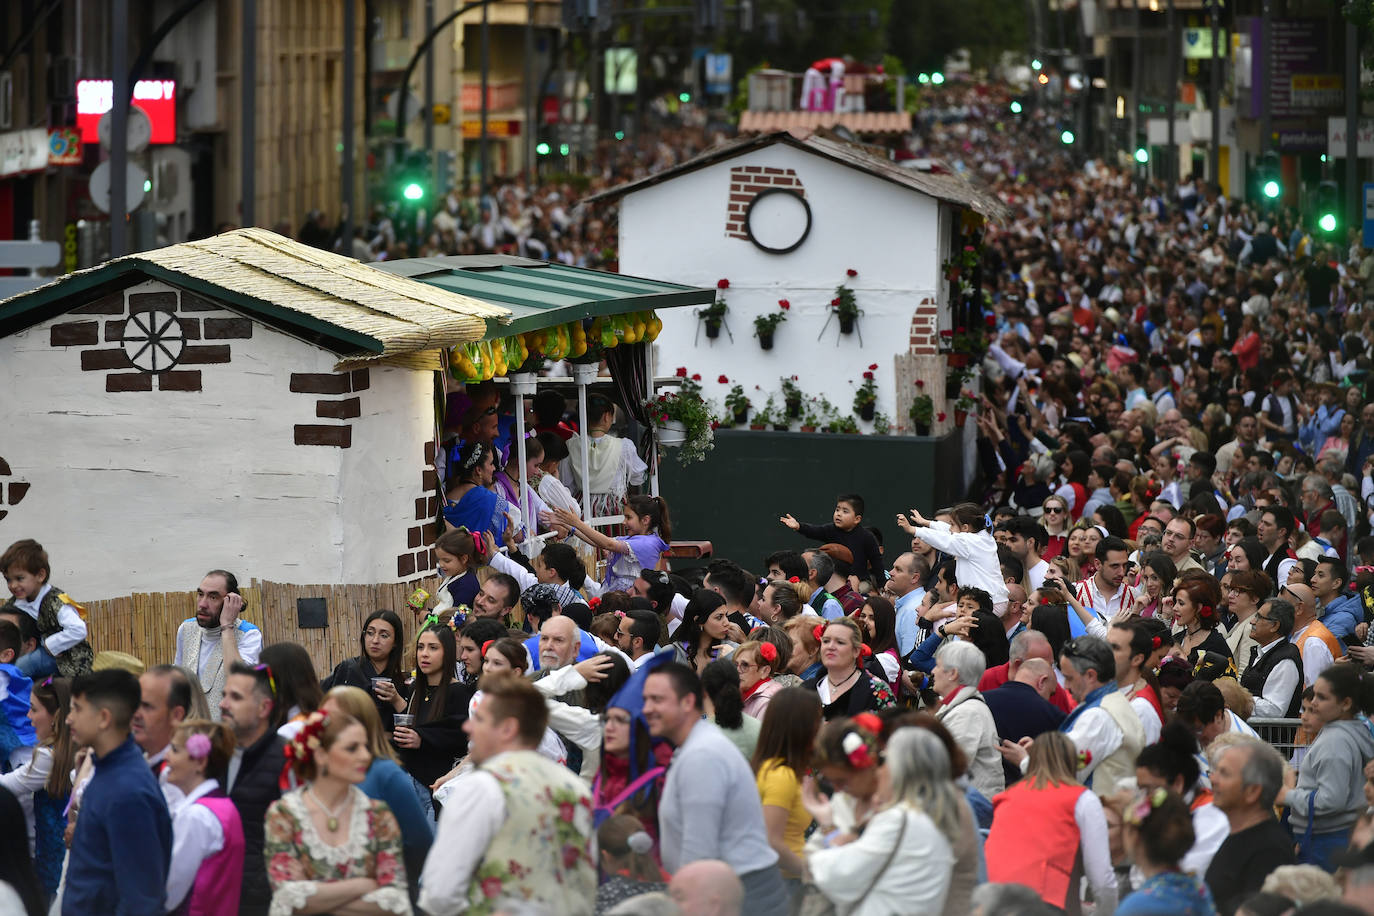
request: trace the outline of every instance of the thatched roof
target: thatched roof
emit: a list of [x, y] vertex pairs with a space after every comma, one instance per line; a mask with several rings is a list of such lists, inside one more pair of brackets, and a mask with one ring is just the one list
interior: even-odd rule
[[342, 256], [310, 247], [261, 229], [241, 229], [203, 240], [134, 254], [58, 278], [48, 284], [0, 303], [0, 336], [11, 333], [68, 311], [112, 290], [126, 288], [149, 278], [163, 280], [285, 329], [292, 329], [353, 361], [417, 354], [483, 338], [489, 320], [508, 323], [512, 313], [506, 308], [377, 269]]

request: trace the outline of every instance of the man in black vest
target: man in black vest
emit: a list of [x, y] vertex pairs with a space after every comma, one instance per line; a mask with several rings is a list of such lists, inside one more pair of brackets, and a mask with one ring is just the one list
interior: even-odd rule
[[1295, 622], [1295, 607], [1286, 600], [1275, 598], [1266, 602], [1251, 618], [1251, 634], [1258, 645], [1251, 650], [1252, 656], [1240, 683], [1255, 697], [1254, 715], [1262, 717], [1297, 717], [1304, 683], [1301, 655], [1298, 648], [1289, 641]]
[[220, 706], [222, 721], [233, 729], [237, 740], [237, 748], [228, 768], [226, 788], [240, 815], [244, 836], [244, 865], [239, 913], [266, 916], [272, 897], [263, 854], [265, 816], [268, 807], [281, 796], [279, 782], [284, 764], [284, 741], [270, 726], [275, 700], [275, 683], [267, 665], [250, 666], [236, 661], [231, 665]]
[[1261, 512], [1257, 525], [1257, 535], [1268, 556], [1262, 567], [1273, 581], [1275, 593], [1286, 584], [1289, 571], [1297, 557], [1288, 545], [1296, 523], [1292, 512], [1284, 506], [1270, 505]]
[[1289, 369], [1281, 368], [1275, 371], [1272, 381], [1273, 389], [1261, 402], [1257, 416], [1267, 438], [1273, 443], [1279, 440], [1291, 443], [1296, 438], [1300, 421], [1298, 403], [1293, 394], [1294, 378], [1293, 374]]

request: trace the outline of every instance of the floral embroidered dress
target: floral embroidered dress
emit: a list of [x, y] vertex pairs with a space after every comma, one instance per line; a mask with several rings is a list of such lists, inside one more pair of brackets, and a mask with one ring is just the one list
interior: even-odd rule
[[393, 913], [412, 916], [403, 861], [401, 834], [396, 820], [384, 802], [370, 799], [354, 786], [350, 791], [352, 807], [347, 841], [337, 846], [328, 845], [317, 833], [304, 800], [302, 787], [291, 791], [272, 804], [266, 816], [264, 852], [273, 893], [269, 916], [290, 916], [316, 892], [320, 883], [362, 877], [374, 879], [379, 887], [361, 898]]

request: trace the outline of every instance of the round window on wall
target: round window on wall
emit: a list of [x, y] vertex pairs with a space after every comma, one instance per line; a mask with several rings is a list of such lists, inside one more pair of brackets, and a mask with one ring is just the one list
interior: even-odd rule
[[808, 236], [811, 226], [811, 210], [805, 198], [795, 190], [779, 188], [761, 191], [750, 202], [745, 215], [745, 229], [750, 240], [760, 249], [771, 254], [786, 254], [798, 248]]
[[134, 313], [126, 322], [123, 338], [123, 349], [132, 364], [143, 372], [156, 373], [164, 372], [176, 366], [183, 353], [186, 343], [183, 329], [179, 320], [175, 315], [164, 311], [143, 311]]

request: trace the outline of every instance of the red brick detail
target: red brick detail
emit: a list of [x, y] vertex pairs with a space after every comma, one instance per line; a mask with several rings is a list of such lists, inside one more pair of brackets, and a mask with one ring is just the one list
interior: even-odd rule
[[315, 446], [328, 446], [348, 449], [351, 445], [351, 426], [313, 425], [299, 424], [294, 426], [294, 441], [296, 445]]
[[106, 387], [107, 393], [127, 392], [148, 392], [152, 390], [153, 384], [153, 375], [136, 371], [135, 373], [118, 373], [106, 375]]
[[24, 482], [13, 482], [8, 485], [8, 504], [12, 506], [19, 504], [25, 497], [31, 486], [31, 484]]
[[179, 298], [177, 292], [154, 292], [150, 293], [131, 293], [128, 297], [130, 315], [139, 312], [158, 310], [172, 312], [177, 310]]
[[204, 318], [205, 339], [209, 340], [238, 339], [251, 339], [253, 330], [253, 323], [249, 318]]
[[83, 371], [98, 371], [133, 368], [123, 349], [106, 349], [104, 350], [87, 350], [81, 352], [81, 367]]
[[431, 518], [437, 517], [439, 510], [439, 498], [436, 496], [430, 496], [427, 501], [427, 512], [426, 517]]
[[125, 300], [122, 292], [115, 292], [107, 295], [88, 304], [69, 310], [73, 314], [119, 315], [125, 312]]
[[370, 389], [370, 370], [366, 369], [353, 370], [349, 375], [351, 389], [354, 393]]
[[434, 522], [423, 526], [423, 544], [428, 547], [432, 547], [437, 537], [437, 530], [438, 526]]
[[413, 576], [416, 570], [414, 554], [409, 553], [398, 556], [398, 570], [397, 574], [399, 578], [407, 578]]
[[82, 322], [69, 322], [53, 325], [50, 329], [50, 346], [56, 347], [75, 346], [85, 346], [99, 344], [100, 326], [98, 321], [84, 321]]
[[426, 550], [420, 550], [415, 555], [417, 572], [432, 570], [435, 566], [432, 551]]
[[425, 461], [426, 465], [431, 465], [434, 463], [436, 456], [436, 446], [435, 442], [431, 441], [426, 443], [424, 447]]
[[744, 224], [744, 217], [749, 203], [762, 191], [783, 188], [795, 189], [805, 198], [805, 188], [794, 170], [774, 167], [738, 166], [731, 169], [731, 179], [727, 204], [726, 236], [734, 238], [748, 239]]
[[200, 346], [190, 345], [185, 347], [179, 362], [182, 365], [193, 365], [224, 364], [229, 363], [231, 358], [229, 345], [210, 345]]
[[407, 530], [407, 546], [412, 549], [422, 546], [423, 532], [422, 527], [414, 527]]
[[438, 485], [438, 481], [437, 472], [432, 468], [426, 468], [422, 474], [422, 485], [425, 490], [432, 491], [436, 489]]
[[415, 500], [415, 519], [421, 521], [425, 519], [435, 517], [428, 510], [429, 501], [424, 496]]
[[316, 402], [316, 416], [320, 418], [337, 419], [341, 420], [355, 418], [360, 415], [360, 399], [355, 397], [339, 401], [320, 400]]
[[349, 375], [332, 374], [292, 373], [290, 377], [290, 391], [296, 393], [325, 394], [347, 394], [350, 390]]
[[191, 371], [172, 371], [157, 374], [158, 384], [158, 389], [162, 391], [174, 391], [197, 392], [202, 390], [202, 376], [199, 370]]

